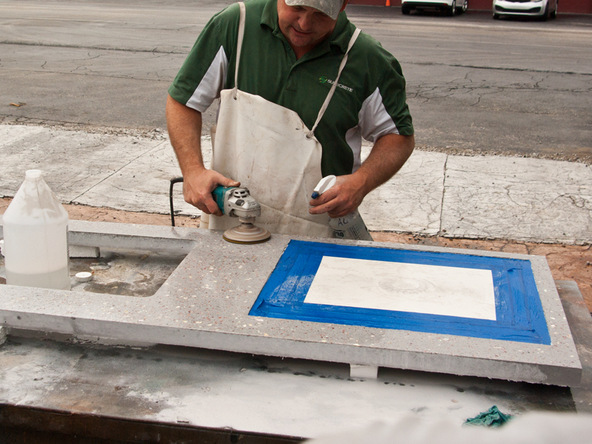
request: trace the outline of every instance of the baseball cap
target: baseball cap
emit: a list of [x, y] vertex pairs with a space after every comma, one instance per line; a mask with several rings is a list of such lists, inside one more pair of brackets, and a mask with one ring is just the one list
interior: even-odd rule
[[291, 6], [305, 6], [314, 8], [322, 12], [334, 20], [336, 20], [343, 5], [344, 0], [285, 0], [286, 5]]

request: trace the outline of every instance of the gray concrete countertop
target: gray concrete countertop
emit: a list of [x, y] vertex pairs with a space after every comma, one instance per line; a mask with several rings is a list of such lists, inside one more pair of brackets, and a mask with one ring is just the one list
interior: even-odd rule
[[107, 294], [85, 293], [3, 285], [0, 289], [0, 321], [8, 328], [67, 334], [82, 339], [121, 344], [166, 344], [237, 352], [325, 361], [367, 366], [409, 369], [571, 386], [579, 381], [581, 366], [554, 283], [544, 257], [392, 244], [365, 244], [394, 249], [452, 252], [456, 254], [519, 258], [531, 261], [532, 266], [552, 340], [549, 346], [418, 332], [350, 326], [336, 329], [330, 324], [248, 316], [249, 311], [289, 241], [287, 236], [274, 235], [269, 242], [255, 245], [236, 245], [224, 241], [219, 233], [195, 229], [97, 223], [73, 221], [70, 236], [72, 245], [107, 247], [115, 245], [149, 249], [184, 248], [189, 253], [154, 296], [139, 298]]

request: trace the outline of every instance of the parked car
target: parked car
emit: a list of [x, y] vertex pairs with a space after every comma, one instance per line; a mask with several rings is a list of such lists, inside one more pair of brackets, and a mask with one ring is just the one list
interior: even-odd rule
[[451, 17], [457, 13], [461, 13], [466, 11], [468, 7], [468, 0], [402, 0], [401, 7], [403, 14], [409, 14], [413, 10], [436, 10], [444, 12]]
[[530, 16], [539, 18], [543, 20], [556, 17], [558, 8], [558, 0], [493, 0], [493, 18], [497, 20], [501, 16]]

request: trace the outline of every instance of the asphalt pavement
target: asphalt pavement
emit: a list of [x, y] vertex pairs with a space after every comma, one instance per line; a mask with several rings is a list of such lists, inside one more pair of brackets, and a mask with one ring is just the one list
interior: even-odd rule
[[[592, 244], [592, 166], [583, 163], [505, 156], [468, 156], [416, 150], [401, 171], [390, 181], [367, 196], [360, 209], [370, 230], [480, 239], [501, 239], [570, 244]], [[47, 182], [62, 202], [132, 211], [169, 214], [169, 180], [181, 174], [165, 131], [135, 132], [131, 130], [116, 132], [85, 131], [40, 125], [2, 124], [0, 128], [0, 150], [2, 157], [0, 164], [0, 196], [13, 196], [22, 182], [27, 169], [42, 169]], [[199, 210], [183, 203], [180, 186], [174, 190], [175, 209], [182, 214], [197, 215]], [[203, 143], [207, 163], [211, 154], [211, 141], [205, 136]]]
[[[407, 94], [419, 146], [450, 153], [503, 154], [592, 163], [592, 15], [578, 17], [561, 14], [557, 19], [544, 22], [529, 20], [493, 20], [489, 12], [472, 10], [455, 17], [427, 14], [402, 15], [399, 7], [376, 7], [349, 5], [347, 11], [352, 22], [377, 40], [400, 61], [407, 83]], [[83, 0], [3, 0], [0, 5], [0, 122], [54, 124], [141, 129], [164, 128], [166, 91], [204, 25], [213, 14], [235, 0]], [[215, 111], [213, 107], [203, 115], [207, 126], [215, 120]]]

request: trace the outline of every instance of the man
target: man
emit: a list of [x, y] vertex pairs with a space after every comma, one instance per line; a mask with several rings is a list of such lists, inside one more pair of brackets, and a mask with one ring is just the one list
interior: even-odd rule
[[[169, 91], [167, 106], [168, 131], [183, 174], [185, 200], [208, 214], [221, 215], [210, 194], [216, 186], [238, 186], [240, 181], [262, 205], [262, 218], [272, 232], [315, 235], [329, 235], [327, 214], [334, 219], [354, 212], [368, 193], [392, 177], [407, 160], [414, 148], [413, 128], [405, 97], [405, 82], [398, 62], [371, 37], [358, 33], [344, 12], [348, 0], [251, 0], [244, 6], [232, 5], [212, 18], [201, 34]], [[222, 92], [212, 169], [205, 169], [200, 147], [201, 115]], [[332, 174], [338, 176], [337, 184], [316, 199], [310, 200], [311, 191], [320, 178]], [[362, 136], [374, 143], [372, 151], [363, 164], [360, 158]]]

